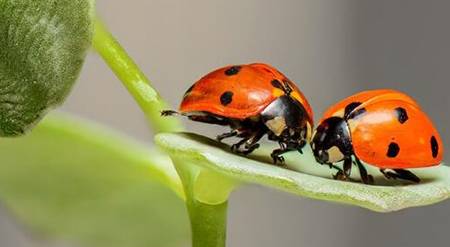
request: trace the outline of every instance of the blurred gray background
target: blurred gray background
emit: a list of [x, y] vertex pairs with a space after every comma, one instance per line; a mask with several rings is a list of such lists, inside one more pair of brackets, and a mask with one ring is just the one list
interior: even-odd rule
[[[109, 0], [98, 2], [98, 11], [113, 32], [163, 95], [174, 106], [178, 104], [185, 90], [202, 75], [220, 66], [258, 61], [273, 64], [299, 85], [314, 107], [317, 118], [330, 105], [342, 98], [361, 90], [388, 87], [402, 90], [416, 98], [434, 121], [448, 148], [450, 136], [449, 97], [450, 34], [448, 30], [450, 1], [422, 0], [235, 0], [137, 0], [129, 1]], [[363, 209], [300, 198], [284, 193], [254, 186], [244, 188], [233, 194], [230, 202], [228, 246], [264, 247], [275, 246], [307, 246], [312, 247], [331, 246], [448, 246], [448, 233], [450, 226], [450, 202], [388, 214], [373, 213]], [[151, 143], [151, 134], [147, 129], [143, 115], [130, 96], [98, 56], [90, 53], [80, 79], [62, 109], [108, 125]], [[33, 241], [4, 210], [0, 215], [0, 247], [64, 246]], [[202, 131], [212, 135], [222, 130], [188, 122], [191, 131]]]

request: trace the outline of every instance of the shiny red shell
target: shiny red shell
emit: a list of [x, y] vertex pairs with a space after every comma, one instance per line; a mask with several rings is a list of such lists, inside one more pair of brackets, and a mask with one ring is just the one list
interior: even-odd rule
[[258, 63], [245, 65], [229, 66], [218, 69], [208, 74], [195, 83], [185, 94], [179, 110], [183, 113], [196, 112], [205, 112], [229, 118], [242, 120], [256, 116], [278, 97], [285, 94], [284, 91], [272, 85], [274, 80], [287, 83], [293, 91], [290, 96], [303, 105], [309, 116], [311, 125], [313, 121], [313, 113], [310, 105], [298, 87], [279, 71], [270, 65]]
[[417, 102], [407, 95], [396, 90], [382, 89], [363, 92], [349, 97], [343, 100], [332, 107], [325, 113], [324, 118], [335, 116], [342, 117], [346, 106], [355, 102], [362, 103], [351, 112], [361, 112], [357, 116], [347, 121], [350, 129], [352, 145], [356, 156], [365, 162], [380, 168], [414, 168], [434, 166], [442, 162], [444, 150], [441, 138], [438, 132], [429, 118], [421, 109]]

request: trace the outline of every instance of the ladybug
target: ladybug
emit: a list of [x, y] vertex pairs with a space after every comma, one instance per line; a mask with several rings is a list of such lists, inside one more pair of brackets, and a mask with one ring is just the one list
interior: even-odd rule
[[283, 163], [284, 159], [281, 155], [288, 151], [296, 150], [302, 153], [302, 149], [311, 138], [313, 123], [313, 113], [310, 105], [302, 93], [293, 82], [272, 66], [260, 63], [254, 63], [246, 65], [237, 65], [220, 68], [208, 74], [192, 85], [185, 93], [178, 112], [174, 111], [163, 111], [161, 115], [166, 116], [176, 114], [187, 116], [190, 120], [231, 127], [231, 131], [217, 136], [218, 142], [234, 136], [242, 139], [230, 147], [233, 152], [247, 155], [259, 147], [258, 141], [267, 133], [268, 139], [279, 143], [280, 148], [274, 150], [271, 154], [274, 163]]
[[[405, 169], [435, 166], [441, 163], [444, 151], [440, 135], [428, 117], [421, 109], [417, 102], [407, 95], [398, 91], [386, 89], [361, 92], [345, 99], [336, 104], [326, 111], [313, 135], [311, 146], [316, 160], [322, 164], [327, 164], [339, 170], [333, 178], [345, 180], [349, 178], [352, 165], [352, 158], [358, 167], [362, 181], [367, 184], [374, 184], [373, 177], [368, 174], [361, 161], [372, 165], [380, 169], [381, 173], [388, 179], [403, 179], [417, 183], [421, 180], [413, 173]], [[343, 170], [333, 164], [334, 163], [343, 161]]]

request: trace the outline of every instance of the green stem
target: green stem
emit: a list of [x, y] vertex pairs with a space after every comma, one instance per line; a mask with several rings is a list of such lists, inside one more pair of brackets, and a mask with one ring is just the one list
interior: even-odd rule
[[192, 235], [192, 247], [225, 247], [226, 237], [226, 229], [227, 207], [227, 202], [217, 205], [212, 205], [204, 204], [196, 200], [191, 197], [192, 200], [187, 201], [187, 206], [190, 218], [191, 223]]
[[[192, 163], [182, 157], [171, 156], [172, 160], [183, 183], [186, 199], [186, 204], [190, 218], [192, 235], [192, 247], [224, 247], [226, 242], [226, 234], [227, 202], [230, 193], [235, 184], [230, 182], [220, 183], [217, 176], [210, 172], [204, 170]], [[198, 189], [206, 185], [211, 190], [207, 193], [205, 189]], [[212, 196], [211, 191], [218, 193], [220, 196]], [[215, 187], [216, 183], [221, 185]], [[211, 179], [215, 179], [213, 182]]]
[[[191, 222], [193, 247], [224, 247], [226, 239], [226, 229], [227, 201], [229, 194], [234, 187], [234, 182], [226, 180], [216, 186], [212, 186], [209, 191], [201, 188], [208, 185], [213, 180], [217, 178], [214, 173], [206, 172], [202, 172], [193, 165], [181, 160], [182, 161], [175, 162], [178, 174], [179, 174], [183, 184], [186, 197], [186, 203]], [[144, 112], [148, 120], [153, 126], [154, 132], [170, 132], [182, 130], [182, 126], [178, 120], [174, 118], [164, 118], [160, 116], [160, 111], [168, 108], [166, 103], [162, 99], [155, 89], [152, 88], [149, 81], [133, 61], [100, 21], [97, 21], [93, 44], [94, 47], [125, 86]], [[218, 189], [220, 193], [210, 193]], [[196, 182], [200, 188], [195, 188]]]
[[149, 80], [142, 72], [132, 59], [128, 56], [126, 52], [101, 22], [97, 19], [96, 23], [95, 32], [93, 40], [93, 45], [97, 52], [98, 52], [135, 99], [143, 111], [149, 122], [152, 126], [155, 132], [171, 132], [183, 130], [181, 123], [175, 118], [168, 117], [164, 118], [160, 116], [161, 110], [169, 109], [167, 104], [162, 99], [156, 90], [151, 85]]

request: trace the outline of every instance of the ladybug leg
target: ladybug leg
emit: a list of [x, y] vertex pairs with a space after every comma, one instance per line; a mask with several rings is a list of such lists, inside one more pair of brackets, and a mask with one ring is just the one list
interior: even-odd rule
[[217, 136], [216, 139], [216, 140], [220, 142], [224, 139], [237, 136], [239, 133], [240, 132], [236, 129], [235, 129], [231, 131]]
[[344, 181], [350, 179], [352, 164], [352, 160], [351, 158], [347, 158], [344, 160], [343, 169], [333, 165], [330, 165], [330, 168], [333, 168], [338, 170], [338, 172], [332, 177], [337, 180], [342, 180]]
[[388, 179], [402, 179], [418, 183], [421, 181], [419, 177], [418, 177], [413, 173], [407, 170], [401, 169], [393, 169], [394, 172], [388, 171], [387, 171], [384, 169], [380, 169], [380, 172]]
[[284, 157], [280, 155], [290, 150], [281, 149], [280, 147], [280, 149], [276, 149], [271, 153], [271, 157], [273, 161], [274, 164], [280, 163], [278, 164], [283, 164], [285, 161]]
[[410, 181], [417, 183], [420, 183], [420, 178], [418, 177], [413, 173], [407, 170], [403, 169], [394, 169], [398, 177], [398, 178]]
[[241, 147], [249, 138], [245, 138], [236, 143], [231, 146], [231, 148], [232, 152], [239, 153], [241, 153], [240, 149]]
[[245, 150], [243, 153], [243, 154], [247, 155], [254, 151], [256, 149], [260, 147], [260, 144], [257, 143], [264, 135], [266, 132], [261, 130], [256, 132], [246, 141], [244, 146]]
[[288, 141], [282, 140], [281, 140], [277, 137], [272, 136], [272, 139], [270, 135], [269, 136], [269, 140], [278, 140], [279, 146], [280, 144], [280, 149], [276, 149], [272, 152], [271, 156], [275, 164], [278, 162], [283, 163], [284, 163], [284, 159], [281, 155], [287, 152], [293, 151], [297, 151], [301, 154], [303, 154], [302, 148], [303, 148], [305, 143], [300, 143], [300, 144]]
[[234, 137], [236, 136], [239, 137], [247, 136], [245, 135], [249, 132], [246, 129], [242, 128], [235, 128], [229, 132], [225, 133], [222, 134], [217, 136], [216, 139], [220, 142], [224, 139]]
[[355, 156], [355, 163], [357, 164], [360, 174], [362, 181], [365, 184], [374, 184], [374, 181], [373, 176], [367, 173], [367, 171], [364, 166], [359, 159]]
[[397, 178], [395, 173], [388, 171], [385, 170], [387, 169], [380, 169], [380, 172], [388, 179], [395, 179]]
[[344, 181], [348, 178], [344, 175], [344, 171], [340, 169], [339, 170], [334, 176], [333, 174], [333, 179], [338, 180]]
[[260, 147], [260, 145], [261, 144], [255, 143], [249, 146], [245, 145], [245, 150], [241, 152], [242, 154], [247, 155], [251, 153], [256, 149]]
[[346, 158], [344, 161], [343, 167], [344, 169], [344, 173], [347, 178], [350, 177], [351, 173], [352, 163], [352, 159], [350, 158]]
[[276, 164], [278, 163], [283, 164], [285, 161], [284, 157], [280, 155], [293, 150], [294, 149], [290, 148], [288, 144], [282, 141], [279, 141], [280, 148], [278, 149], [273, 150], [273, 151], [271, 154], [272, 160], [273, 158], [273, 163]]
[[[257, 142], [263, 137], [266, 132], [264, 131], [257, 131], [253, 133], [249, 135], [250, 136], [242, 139], [242, 140], [235, 144], [231, 146], [232, 151], [238, 153], [242, 154], [247, 155], [251, 153], [260, 146]], [[242, 130], [238, 133], [245, 133]]]
[[252, 140], [250, 139], [244, 139], [239, 142], [231, 146], [231, 150], [236, 153], [247, 155], [251, 153], [260, 146], [258, 143], [248, 143]]
[[296, 144], [292, 146], [293, 151], [294, 150], [297, 150], [299, 153], [303, 155], [304, 154], [303, 149], [306, 144], [306, 143], [307, 142], [303, 141], [301, 142], [299, 143], [301, 144]]

